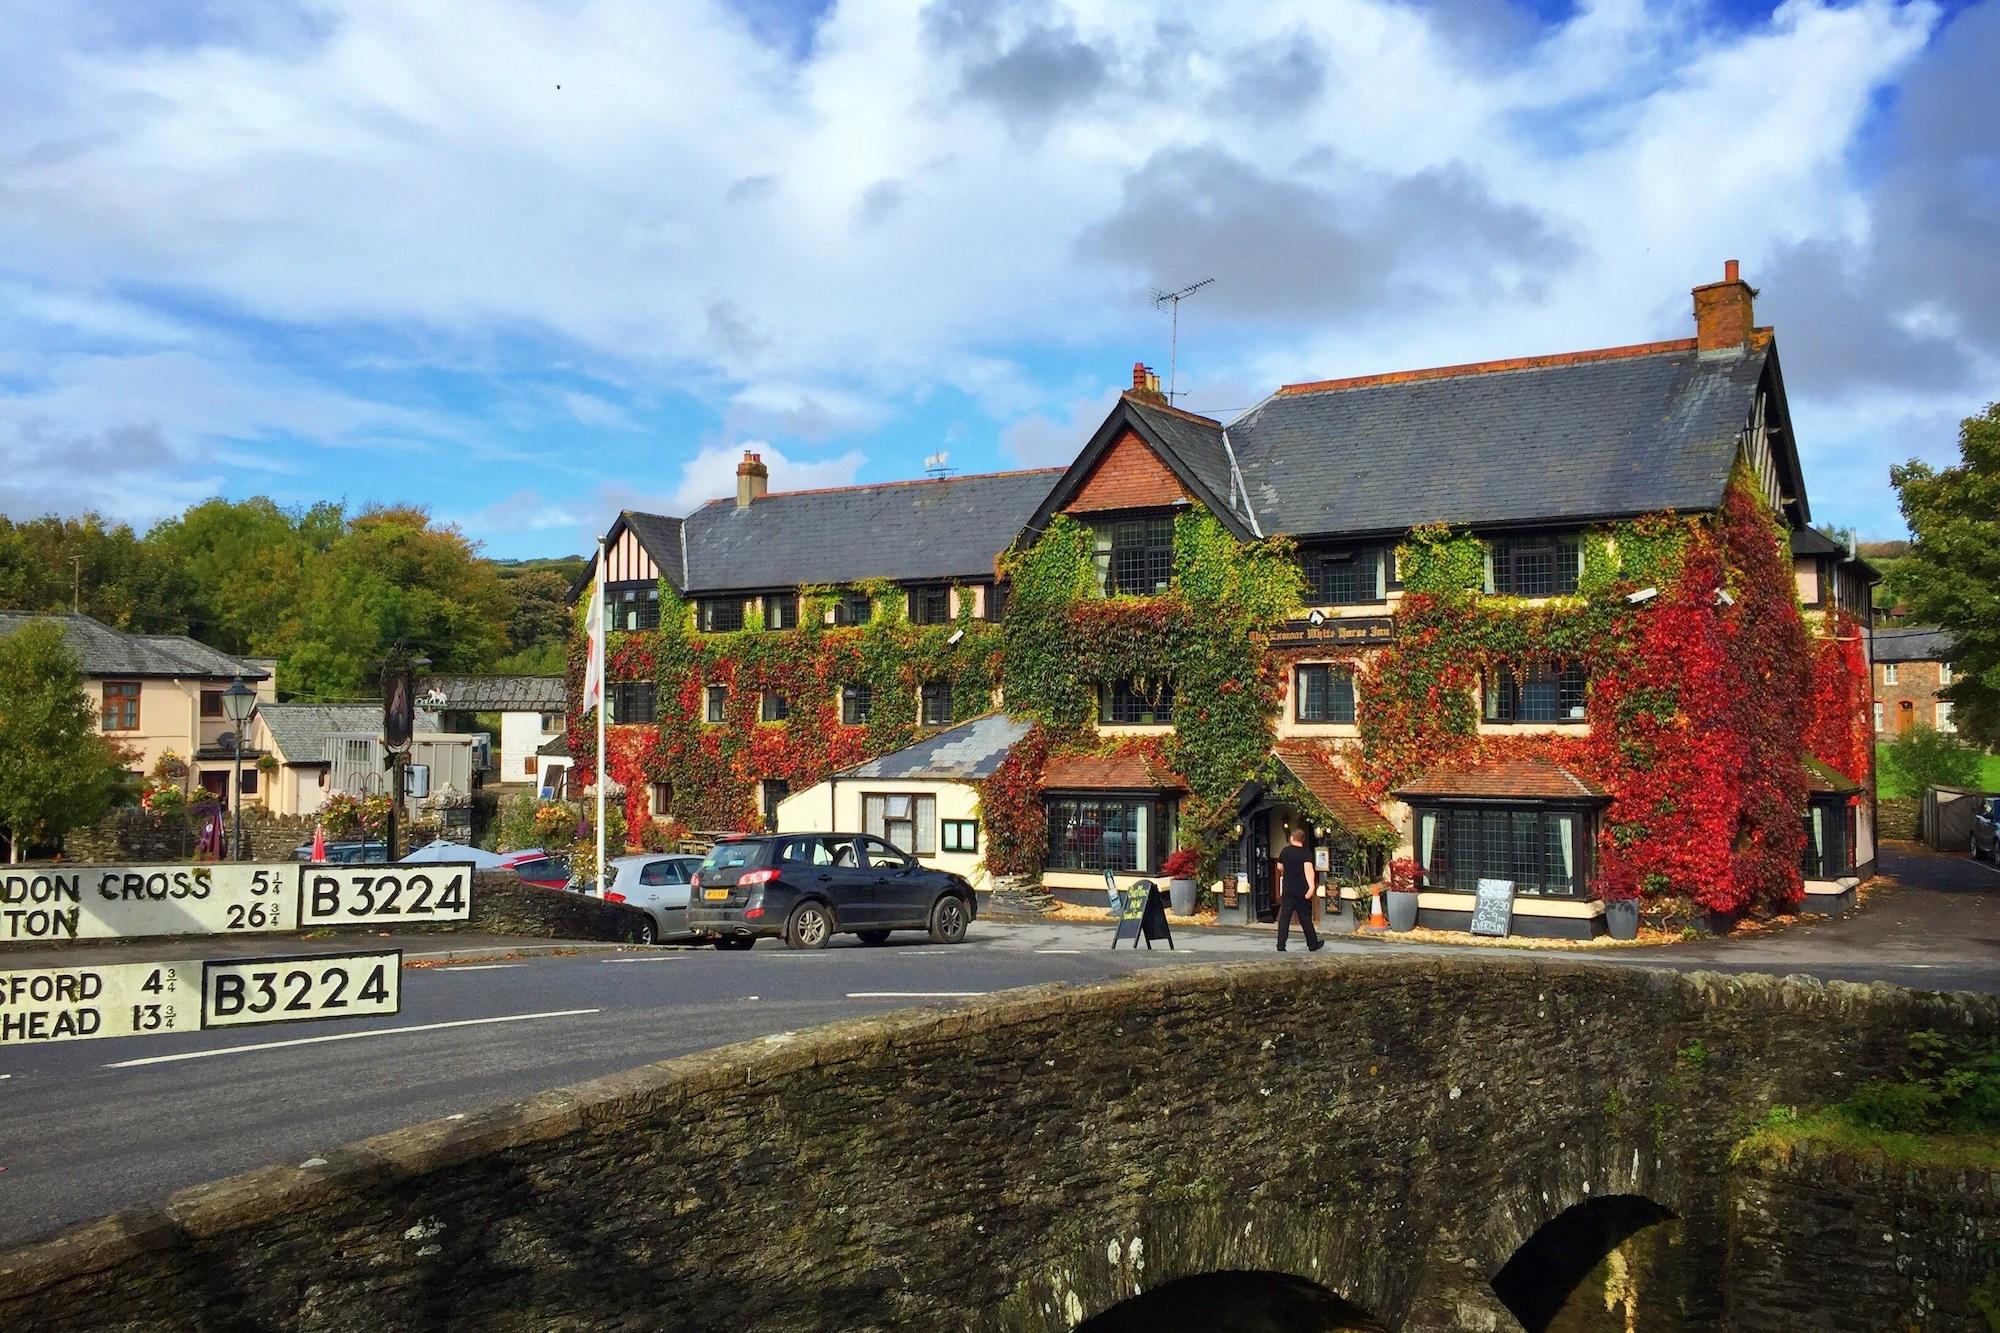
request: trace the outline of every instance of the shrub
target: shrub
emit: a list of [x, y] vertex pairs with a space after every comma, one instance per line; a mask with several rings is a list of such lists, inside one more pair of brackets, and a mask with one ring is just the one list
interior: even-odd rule
[[1929, 726], [1917, 725], [1892, 741], [1885, 748], [1885, 762], [1901, 780], [1897, 785], [1913, 796], [1920, 796], [1928, 786], [1977, 787], [1983, 757], [1978, 749]]
[[1161, 873], [1169, 879], [1193, 879], [1198, 871], [1199, 854], [1194, 847], [1181, 847], [1168, 854], [1161, 862]]

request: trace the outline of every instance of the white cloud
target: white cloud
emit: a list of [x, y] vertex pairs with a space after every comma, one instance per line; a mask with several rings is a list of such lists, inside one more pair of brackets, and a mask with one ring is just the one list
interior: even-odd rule
[[1001, 433], [1001, 448], [1011, 462], [1022, 467], [1065, 466], [1072, 460], [1103, 422], [1120, 394], [1117, 389], [1100, 394], [1079, 398], [1069, 403], [1064, 416], [1033, 415], [1021, 418], [1008, 425]]
[[756, 452], [769, 470], [769, 487], [771, 491], [811, 489], [852, 484], [867, 457], [858, 450], [850, 450], [832, 458], [820, 460], [794, 459], [763, 440], [746, 440], [739, 443], [706, 445], [682, 464], [679, 484], [669, 498], [664, 512], [683, 515], [709, 500], [736, 495], [736, 471], [746, 452]]

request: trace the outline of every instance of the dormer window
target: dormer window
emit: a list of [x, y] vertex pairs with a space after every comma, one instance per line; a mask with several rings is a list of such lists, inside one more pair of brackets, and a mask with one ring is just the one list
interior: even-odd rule
[[1486, 592], [1523, 597], [1540, 597], [1575, 594], [1578, 586], [1582, 561], [1582, 542], [1575, 536], [1532, 535], [1495, 538], [1488, 548]]
[[1106, 595], [1155, 595], [1168, 591], [1173, 570], [1173, 518], [1164, 516], [1102, 523], [1093, 527], [1093, 548], [1099, 588]]

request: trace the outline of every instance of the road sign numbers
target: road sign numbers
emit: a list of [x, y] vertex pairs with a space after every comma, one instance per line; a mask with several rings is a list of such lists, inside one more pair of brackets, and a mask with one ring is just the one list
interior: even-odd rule
[[469, 916], [470, 865], [436, 865], [419, 868], [369, 867], [307, 867], [302, 876], [299, 918], [301, 926], [387, 922], [462, 920]]
[[202, 1026], [213, 1028], [317, 1019], [395, 1014], [400, 1008], [400, 953], [336, 955], [206, 963], [202, 970]]

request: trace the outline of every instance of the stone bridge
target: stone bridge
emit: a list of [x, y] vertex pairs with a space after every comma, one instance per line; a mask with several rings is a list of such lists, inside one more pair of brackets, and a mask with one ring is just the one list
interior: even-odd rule
[[1822, 1103], [1902, 1063], [1911, 1031], [2000, 1032], [1995, 1000], [1752, 976], [1726, 977], [1502, 957], [1444, 961], [1407, 955], [1361, 960], [1292, 960], [1154, 971], [1086, 989], [1048, 987], [996, 996], [955, 1010], [899, 1013], [733, 1046], [544, 1094], [506, 1109], [404, 1130], [351, 1146], [319, 1169], [271, 1168], [179, 1194], [161, 1210], [128, 1213], [0, 1259], [0, 1325], [16, 1333], [52, 1328], [885, 1329], [1101, 1330], [1230, 1327], [1204, 1303], [1266, 1311], [1259, 1329], [1511, 1329], [1545, 1327], [1549, 1305], [1631, 1231], [1668, 1215], [1679, 1218], [1671, 1268], [1643, 1328], [1804, 1327], [1729, 1303], [1728, 1149], [1770, 1105]]

